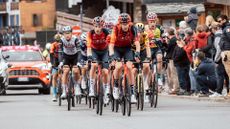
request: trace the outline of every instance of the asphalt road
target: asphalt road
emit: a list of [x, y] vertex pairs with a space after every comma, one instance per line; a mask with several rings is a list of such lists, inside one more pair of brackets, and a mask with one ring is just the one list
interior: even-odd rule
[[78, 105], [70, 111], [67, 111], [67, 106], [65, 101], [60, 108], [58, 104], [51, 101], [51, 96], [47, 95], [38, 95], [36, 90], [31, 90], [29, 91], [8, 91], [8, 96], [0, 96], [0, 129], [145, 129], [214, 129], [230, 129], [230, 103], [202, 101], [193, 100], [168, 97], [160, 97], [158, 108], [154, 109], [146, 105], [144, 111], [137, 111], [136, 108], [132, 108], [132, 117], [123, 116], [119, 113], [115, 113], [111, 112], [109, 107], [106, 107], [103, 113], [103, 116], [96, 115], [95, 110], [89, 108], [84, 104]]

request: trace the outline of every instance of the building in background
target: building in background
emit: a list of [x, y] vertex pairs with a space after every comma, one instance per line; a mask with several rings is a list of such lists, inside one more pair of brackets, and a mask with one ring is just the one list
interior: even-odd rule
[[21, 0], [19, 6], [21, 18], [21, 25], [25, 32], [24, 36], [26, 37], [24, 38], [34, 38], [36, 37], [35, 33], [37, 32], [35, 31], [50, 30], [51, 30], [55, 28], [56, 7], [55, 1], [56, 0]]
[[20, 26], [20, 17], [19, 4], [19, 0], [0, 0], [0, 28], [10, 26]]

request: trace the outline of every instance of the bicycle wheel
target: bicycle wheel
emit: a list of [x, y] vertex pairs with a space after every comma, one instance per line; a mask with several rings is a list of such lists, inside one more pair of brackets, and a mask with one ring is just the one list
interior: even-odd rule
[[125, 98], [127, 111], [127, 116], [131, 116], [131, 87], [127, 84], [129, 84], [127, 78], [125, 84], [126, 86], [125, 87], [126, 91], [125, 89], [126, 93], [125, 91], [125, 96], [126, 100]]
[[143, 111], [144, 105], [144, 91], [143, 80], [143, 76], [141, 75], [139, 75], [139, 98], [138, 98], [140, 106], [140, 110]]
[[151, 79], [150, 88], [149, 94], [150, 98], [150, 107], [153, 107], [155, 102], [155, 87], [156, 87], [154, 82], [155, 81]]
[[72, 110], [71, 109], [71, 92], [70, 94], [68, 90], [67, 100], [68, 106], [68, 111]]
[[99, 94], [99, 115], [102, 115], [104, 105], [103, 98], [104, 95], [102, 94], [104, 94], [103, 89], [102, 80], [100, 79], [101, 80], [100, 83], [100, 87], [99, 91], [100, 89]]
[[60, 81], [58, 81], [58, 96], [59, 106], [63, 105], [62, 104], [61, 93], [62, 95], [62, 89]]
[[75, 107], [75, 98], [76, 97], [72, 96], [71, 97], [72, 102], [70, 103], [72, 103], [72, 107]]
[[154, 99], [155, 97], [154, 104], [154, 108], [158, 107], [157, 106], [158, 100], [158, 77], [159, 76], [155, 75], [155, 81], [154, 94]]
[[121, 100], [120, 105], [121, 103], [121, 112], [124, 117], [126, 113], [126, 101], [125, 97], [122, 97]]
[[136, 78], [137, 93], [137, 102], [136, 107], [137, 105], [137, 110], [139, 110], [140, 106], [140, 98], [139, 100], [140, 94], [139, 95], [140, 91], [139, 80], [139, 73], [137, 77]]

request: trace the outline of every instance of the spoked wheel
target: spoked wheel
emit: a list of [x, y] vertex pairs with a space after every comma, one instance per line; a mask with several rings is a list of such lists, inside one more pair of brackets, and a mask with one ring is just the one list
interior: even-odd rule
[[156, 75], [155, 74], [154, 80], [155, 81], [150, 84], [152, 84], [150, 94], [150, 103], [151, 107], [157, 108], [155, 107], [157, 107], [158, 99], [158, 79]]
[[131, 101], [131, 90], [130, 86], [127, 86], [126, 89], [126, 104], [127, 112], [127, 116], [131, 116], [131, 104], [132, 106]]
[[61, 97], [62, 91], [60, 90], [62, 90], [59, 86], [58, 91], [58, 98], [59, 106], [63, 105], [62, 104], [62, 100]]
[[126, 113], [126, 101], [125, 97], [122, 97], [120, 104], [121, 102], [121, 112], [124, 117]]
[[68, 93], [67, 98], [68, 107], [68, 111], [72, 110], [71, 109], [71, 93]]
[[104, 103], [103, 100], [103, 89], [102, 80], [101, 79], [97, 80], [99, 81], [97, 87], [97, 96], [98, 94], [96, 101], [97, 102], [96, 105], [96, 113], [100, 115], [102, 115]]
[[138, 78], [140, 78], [139, 84], [140, 83], [139, 85], [140, 87], [139, 99], [140, 103], [139, 102], [141, 111], [143, 111], [144, 105], [144, 90], [143, 79], [142, 75]]
[[75, 97], [73, 96], [71, 97], [72, 101], [72, 107], [75, 107]]
[[138, 75], [138, 80], [137, 81], [138, 87], [137, 102], [137, 109], [140, 110], [138, 109], [143, 110], [144, 106], [144, 92], [143, 79], [142, 75]]

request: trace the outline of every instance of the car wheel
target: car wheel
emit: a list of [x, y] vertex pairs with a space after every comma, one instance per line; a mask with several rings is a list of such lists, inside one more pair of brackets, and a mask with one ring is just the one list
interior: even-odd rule
[[47, 94], [46, 95], [50, 94], [50, 87], [46, 88], [43, 88], [43, 94]]

